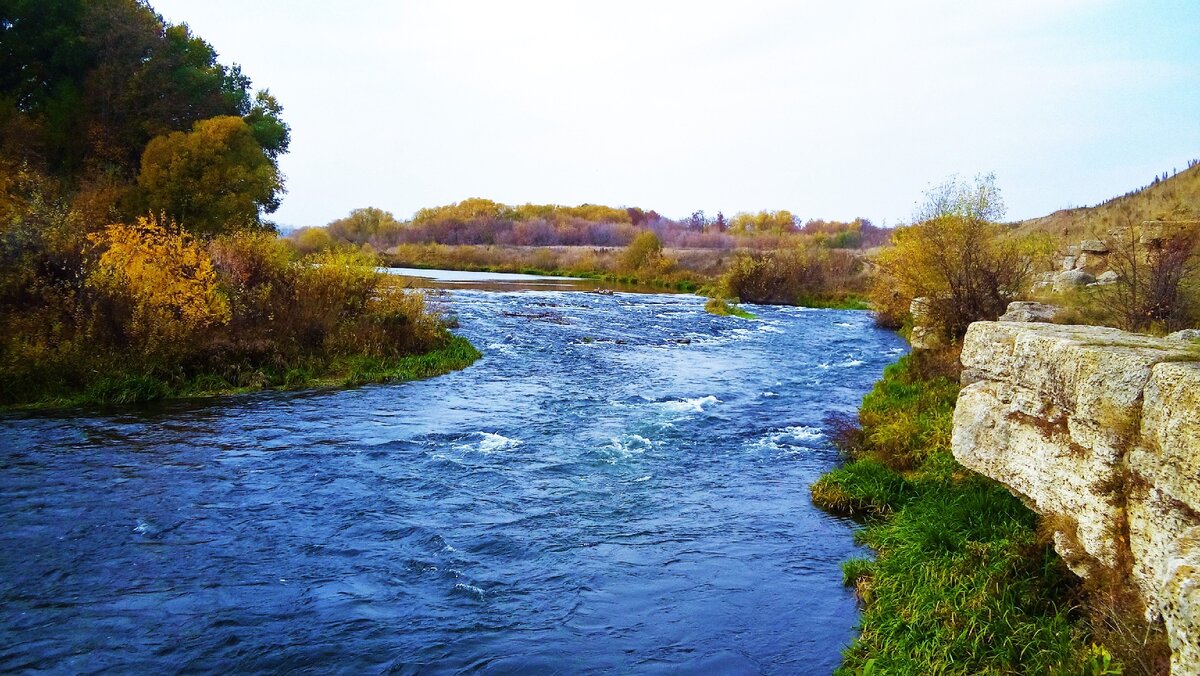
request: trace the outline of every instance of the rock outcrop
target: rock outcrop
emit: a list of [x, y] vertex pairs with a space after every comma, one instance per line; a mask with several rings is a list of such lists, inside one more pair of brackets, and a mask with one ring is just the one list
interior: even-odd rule
[[1153, 338], [1106, 328], [1035, 323], [981, 322], [971, 325], [963, 345], [964, 384], [954, 415], [953, 452], [967, 467], [1000, 481], [1053, 525], [1056, 548], [1076, 574], [1129, 580], [1143, 601], [1148, 620], [1162, 618], [1171, 641], [1173, 674], [1200, 674], [1200, 353], [1188, 342]]
[[1022, 322], [1052, 322], [1061, 311], [1059, 307], [1051, 304], [1026, 301], [1015, 301], [1008, 304], [1005, 314], [999, 316], [999, 321]]

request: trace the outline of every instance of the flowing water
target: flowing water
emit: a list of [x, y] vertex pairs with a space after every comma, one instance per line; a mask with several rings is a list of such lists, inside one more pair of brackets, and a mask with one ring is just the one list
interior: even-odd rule
[[344, 390], [228, 397], [109, 412], [10, 415], [0, 419], [0, 670], [115, 671], [578, 672], [828, 673], [858, 621], [853, 594], [842, 586], [839, 562], [857, 554], [849, 523], [813, 508], [806, 487], [837, 461], [821, 430], [827, 413], [852, 412], [883, 368], [903, 351], [898, 336], [874, 329], [865, 312], [753, 307], [757, 320], [708, 316], [695, 296], [455, 290], [442, 302], [485, 356], [466, 370], [428, 381]]

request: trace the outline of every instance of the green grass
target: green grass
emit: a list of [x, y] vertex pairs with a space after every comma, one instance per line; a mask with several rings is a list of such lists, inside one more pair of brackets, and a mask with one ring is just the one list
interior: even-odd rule
[[358, 355], [329, 358], [309, 357], [296, 362], [270, 368], [239, 370], [235, 376], [207, 373], [185, 375], [159, 369], [110, 373], [94, 380], [83, 387], [72, 390], [68, 385], [61, 385], [11, 409], [38, 409], [89, 406], [123, 405], [178, 398], [236, 394], [264, 390], [291, 390], [321, 387], [344, 387], [375, 383], [409, 381], [437, 376], [467, 367], [481, 355], [465, 338], [448, 333], [445, 344], [426, 353], [393, 358], [380, 358]]
[[952, 379], [926, 374], [920, 357], [907, 356], [891, 367], [862, 404], [862, 431], [848, 436], [848, 463], [822, 477], [812, 487], [813, 502], [834, 512], [855, 514], [868, 520], [855, 538], [876, 551], [876, 560], [852, 559], [844, 564], [844, 581], [855, 588], [863, 605], [860, 635], [846, 651], [839, 674], [1095, 674], [1114, 668], [1106, 650], [1091, 647], [1086, 627], [1073, 608], [1076, 580], [1037, 530], [1037, 516], [999, 484], [960, 467], [949, 450], [951, 416], [958, 387]]
[[733, 316], [745, 319], [755, 319], [754, 314], [742, 309], [735, 303], [731, 303], [723, 298], [713, 297], [708, 300], [705, 305], [705, 309], [708, 313], [720, 316]]
[[832, 295], [830, 296], [803, 296], [797, 299], [795, 304], [801, 307], [850, 310], [871, 310], [871, 305], [865, 298], [854, 295]]

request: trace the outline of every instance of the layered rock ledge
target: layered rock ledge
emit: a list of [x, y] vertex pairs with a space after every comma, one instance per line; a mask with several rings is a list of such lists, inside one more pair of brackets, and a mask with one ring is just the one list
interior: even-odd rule
[[1186, 341], [1153, 338], [1101, 327], [1009, 322], [981, 322], [971, 325], [962, 348], [963, 384], [954, 415], [953, 452], [960, 463], [1004, 484], [1053, 526], [1055, 547], [1076, 574], [1128, 581], [1143, 601], [1148, 619], [1163, 619], [1171, 644], [1173, 674], [1200, 674], [1200, 346]]

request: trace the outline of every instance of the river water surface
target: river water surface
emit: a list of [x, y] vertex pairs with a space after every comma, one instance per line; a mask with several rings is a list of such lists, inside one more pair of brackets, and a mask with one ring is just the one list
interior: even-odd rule
[[710, 316], [697, 296], [455, 290], [441, 301], [484, 357], [466, 370], [428, 381], [344, 390], [228, 397], [116, 411], [0, 417], [0, 670], [115, 671], [580, 672], [829, 673], [858, 621], [854, 598], [841, 584], [840, 562], [856, 554], [850, 524], [813, 508], [806, 487], [837, 461], [821, 432], [827, 413], [850, 412], [903, 346], [895, 334], [874, 329], [866, 312], [749, 306], [758, 320]]

